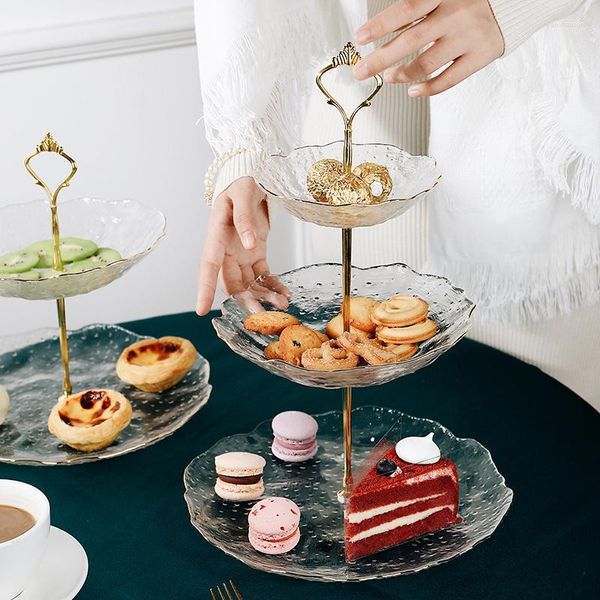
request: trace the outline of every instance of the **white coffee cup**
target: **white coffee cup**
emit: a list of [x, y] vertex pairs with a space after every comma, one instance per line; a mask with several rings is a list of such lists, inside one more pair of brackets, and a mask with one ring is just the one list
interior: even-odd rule
[[0, 505], [13, 506], [29, 512], [35, 518], [35, 525], [29, 530], [13, 539], [0, 543], [0, 600], [11, 600], [16, 597], [27, 587], [40, 563], [46, 548], [50, 527], [50, 506], [47, 497], [38, 489], [26, 483], [13, 480], [0, 479]]

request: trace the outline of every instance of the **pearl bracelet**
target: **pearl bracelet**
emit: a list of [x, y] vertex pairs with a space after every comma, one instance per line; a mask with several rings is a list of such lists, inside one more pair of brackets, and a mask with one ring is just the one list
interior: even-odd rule
[[213, 197], [215, 189], [215, 181], [222, 166], [229, 160], [237, 155], [242, 153], [243, 149], [234, 149], [223, 154], [215, 159], [207, 169], [204, 179], [204, 197], [207, 205], [213, 207]]

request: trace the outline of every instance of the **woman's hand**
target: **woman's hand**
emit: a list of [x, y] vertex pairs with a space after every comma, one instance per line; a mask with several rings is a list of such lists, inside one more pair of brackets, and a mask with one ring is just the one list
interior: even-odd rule
[[[487, 0], [400, 0], [357, 29], [355, 36], [359, 45], [376, 41], [389, 34], [399, 32], [397, 36], [374, 51], [356, 64], [354, 68], [355, 77], [361, 81], [382, 72], [386, 82], [397, 83], [421, 82], [411, 86], [408, 91], [409, 96], [431, 96], [447, 90], [468, 77], [502, 55], [504, 51], [503, 37]], [[407, 64], [399, 66], [394, 66], [410, 55], [429, 47]], [[424, 81], [427, 77], [450, 62], [447, 68], [431, 79]]]
[[199, 271], [197, 305], [196, 310], [199, 315], [206, 315], [211, 308], [215, 294], [217, 282], [220, 276], [222, 287], [227, 294], [237, 293], [245, 289], [259, 276], [268, 272], [269, 268], [266, 259], [266, 243], [270, 227], [266, 197], [251, 177], [242, 177], [234, 182], [218, 196], [209, 219], [207, 239], [204, 245]]

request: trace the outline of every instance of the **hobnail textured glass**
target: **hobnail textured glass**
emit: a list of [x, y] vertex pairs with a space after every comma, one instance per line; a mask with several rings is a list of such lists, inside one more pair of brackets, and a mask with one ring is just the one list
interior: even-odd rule
[[178, 385], [160, 394], [144, 392], [122, 382], [116, 374], [115, 364], [123, 348], [145, 337], [117, 326], [109, 325], [93, 325], [69, 333], [69, 341], [71, 376], [74, 391], [79, 391], [90, 388], [104, 388], [118, 390], [130, 400], [133, 410], [132, 422], [120, 435], [116, 442], [106, 449], [89, 453], [78, 452], [63, 444], [47, 430], [47, 422], [50, 411], [62, 392], [62, 371], [58, 341], [55, 332], [47, 330], [14, 336], [0, 340], [0, 365], [1, 383], [9, 390], [10, 406], [6, 421], [0, 427], [0, 461], [10, 463], [44, 465], [67, 465], [115, 457], [135, 451], [157, 442], [173, 433], [182, 426], [207, 403], [211, 392], [209, 382], [209, 363], [199, 355], [192, 369]]
[[[76, 237], [92, 240], [100, 247], [114, 248], [122, 255], [123, 259], [109, 265], [80, 273], [65, 273], [46, 279], [29, 281], [3, 277], [0, 273], [0, 296], [18, 297], [31, 300], [52, 299], [88, 293], [106, 285], [118, 278], [150, 252], [164, 236], [166, 224], [164, 215], [159, 211], [145, 206], [134, 200], [111, 201], [92, 198], [81, 198], [59, 202], [60, 237]], [[49, 202], [41, 200], [20, 204], [9, 205], [0, 209], [0, 255], [22, 249], [37, 241], [52, 238]]]
[[[337, 493], [341, 486], [343, 442], [341, 413], [336, 411], [317, 415], [319, 451], [315, 459], [302, 463], [283, 463], [271, 454], [272, 433], [270, 421], [261, 423], [253, 432], [224, 438], [189, 464], [184, 474], [185, 496], [193, 526], [212, 544], [251, 567], [265, 571], [305, 579], [345, 582], [391, 577], [411, 573], [440, 564], [466, 552], [492, 534], [509, 508], [513, 494], [496, 468], [488, 451], [476, 440], [456, 438], [448, 429], [433, 421], [410, 416], [396, 410], [378, 407], [361, 407], [353, 410], [353, 459], [356, 466], [365, 459], [380, 439], [387, 436], [395, 441], [401, 437], [416, 435], [422, 436], [432, 432], [442, 454], [455, 462], [459, 474], [460, 490], [459, 514], [464, 520], [459, 524], [409, 541], [399, 546], [351, 563], [345, 563], [342, 505], [337, 501]], [[230, 451], [246, 451], [260, 454], [268, 461], [264, 471], [265, 495], [285, 496], [297, 503], [302, 511], [300, 524], [301, 538], [299, 545], [287, 555], [270, 556], [258, 553], [249, 545], [247, 535], [247, 516], [253, 503], [226, 503], [216, 496], [213, 488], [215, 480], [214, 456]]]
[[363, 162], [373, 162], [387, 167], [393, 182], [391, 194], [387, 201], [371, 205], [350, 205], [334, 206], [314, 200], [307, 190], [306, 179], [310, 166], [317, 161], [326, 158], [334, 158], [341, 161], [343, 150], [343, 141], [337, 141], [321, 146], [308, 146], [297, 148], [286, 155], [272, 155], [258, 171], [257, 178], [263, 189], [295, 216], [305, 221], [328, 227], [345, 228], [365, 227], [382, 223], [403, 213], [419, 199], [434, 188], [441, 176], [435, 160], [427, 156], [413, 156], [392, 144], [353, 144], [353, 165], [356, 166]]
[[222, 316], [212, 320], [218, 336], [236, 353], [273, 373], [304, 385], [327, 388], [360, 387], [383, 384], [427, 366], [459, 341], [470, 328], [470, 318], [474, 305], [465, 295], [463, 290], [455, 287], [444, 277], [418, 273], [403, 263], [364, 268], [352, 267], [353, 295], [367, 296], [382, 300], [396, 294], [418, 295], [429, 303], [431, 317], [438, 323], [438, 333], [432, 338], [422, 343], [414, 356], [402, 362], [377, 366], [361, 366], [348, 370], [331, 372], [311, 371], [277, 360], [266, 360], [263, 354], [265, 346], [276, 338], [253, 333], [244, 329], [243, 322], [251, 307], [255, 309], [258, 301], [265, 305], [274, 298], [272, 289], [282, 284], [287, 287], [291, 295], [286, 311], [298, 317], [301, 322], [313, 328], [323, 331], [326, 323], [339, 313], [342, 300], [341, 287], [341, 264], [326, 263], [307, 266], [278, 276], [261, 277], [246, 291], [228, 298], [222, 305]]

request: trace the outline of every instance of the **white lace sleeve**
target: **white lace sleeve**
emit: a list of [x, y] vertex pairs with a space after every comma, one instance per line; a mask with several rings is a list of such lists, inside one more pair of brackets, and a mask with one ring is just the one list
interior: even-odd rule
[[339, 6], [330, 0], [299, 0], [280, 2], [265, 0], [221, 0], [208, 2], [195, 0], [195, 21], [203, 104], [203, 117], [207, 138], [217, 157], [232, 155], [222, 166], [213, 188], [214, 198], [237, 177], [251, 174], [264, 153], [288, 150], [300, 139], [302, 107], [313, 78], [315, 60], [328, 56], [339, 41], [330, 32], [332, 17]]

